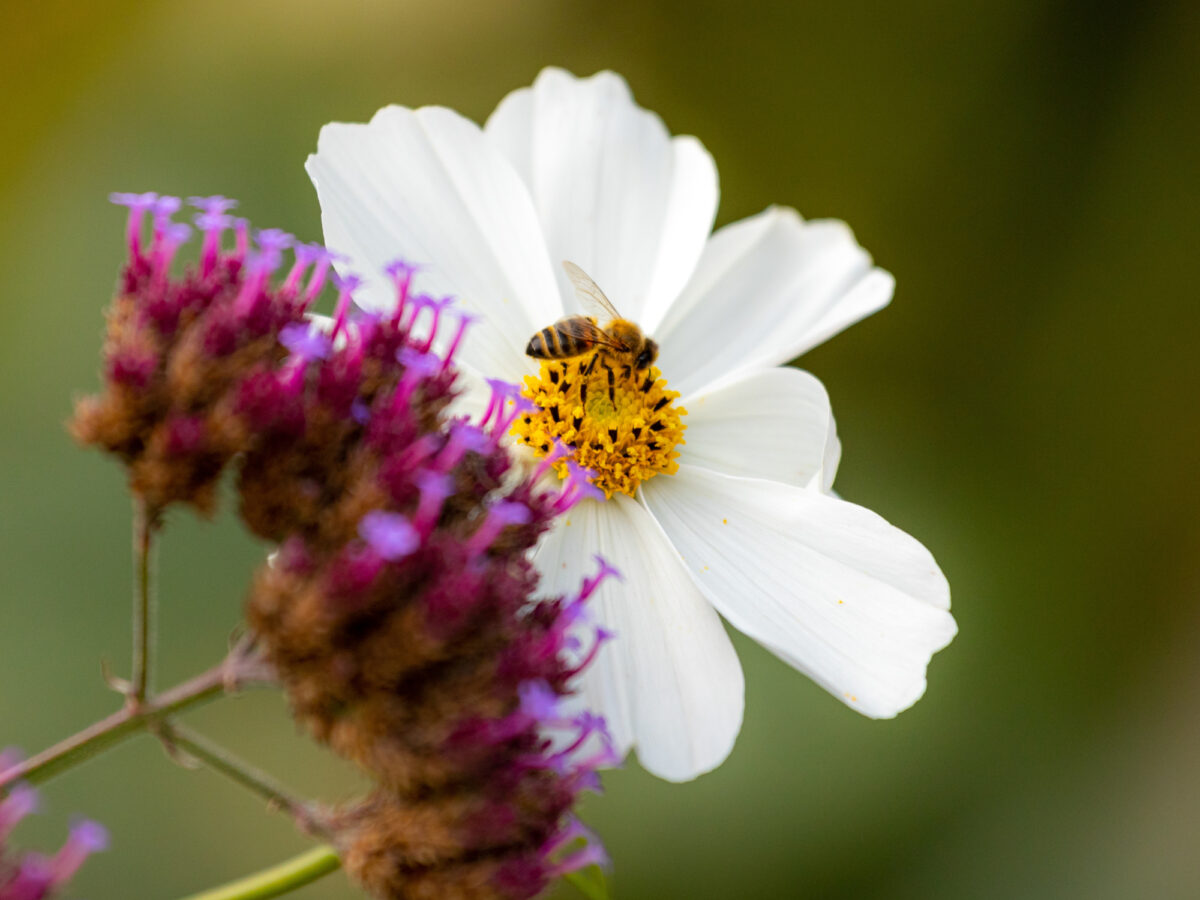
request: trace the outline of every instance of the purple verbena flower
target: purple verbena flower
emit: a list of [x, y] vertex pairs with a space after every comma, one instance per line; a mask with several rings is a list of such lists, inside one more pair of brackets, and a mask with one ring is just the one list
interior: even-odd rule
[[[79, 405], [75, 434], [120, 456], [129, 468], [133, 488], [156, 513], [176, 500], [211, 509], [222, 468], [236, 467], [240, 518], [256, 535], [280, 546], [279, 558], [256, 576], [246, 616], [289, 696], [295, 718], [338, 753], [360, 764], [377, 782], [372, 795], [332, 819], [347, 870], [379, 896], [449, 896], [468, 883], [498, 900], [529, 899], [565, 871], [603, 856], [591, 840], [583, 846], [571, 812], [582, 791], [598, 789], [598, 769], [618, 762], [601, 719], [569, 711], [574, 680], [609, 636], [581, 612], [607, 565], [572, 598], [540, 598], [529, 553], [554, 520], [588, 490], [586, 472], [573, 464], [564, 488], [517, 469], [505, 443], [511, 421], [532, 408], [515, 385], [494, 382], [491, 406], [481, 422], [452, 416], [459, 375], [451, 360], [469, 321], [459, 316], [450, 334], [449, 298], [413, 293], [415, 267], [399, 263], [389, 270], [407, 313], [382, 316], [353, 311], [354, 278], [339, 277], [334, 323], [327, 333], [313, 325], [305, 311], [328, 277], [333, 254], [273, 229], [258, 232], [252, 249], [249, 224], [235, 219], [233, 248], [220, 246], [230, 203], [222, 198], [196, 199], [205, 232], [200, 264], [175, 275], [170, 264], [186, 227], [170, 221], [177, 199], [122, 197], [133, 217], [154, 214], [155, 236], [148, 252], [134, 240], [110, 322], [104, 395]], [[26, 858], [12, 876], [29, 885], [57, 883], [106, 842], [101, 829], [82, 823], [52, 859]], [[0, 805], [0, 830], [24, 815], [33, 795], [15, 792]], [[296, 262], [276, 279], [289, 245]]]
[[[8, 842], [15, 827], [38, 808], [38, 794], [32, 787], [18, 783], [5, 795], [0, 795], [0, 900], [42, 900], [67, 885], [90, 855], [108, 848], [108, 833], [100, 824], [89, 820], [78, 820], [72, 827], [65, 843], [55, 855], [49, 858], [38, 853], [20, 853], [12, 849]], [[0, 773], [17, 764], [18, 758], [13, 751], [0, 752]]]

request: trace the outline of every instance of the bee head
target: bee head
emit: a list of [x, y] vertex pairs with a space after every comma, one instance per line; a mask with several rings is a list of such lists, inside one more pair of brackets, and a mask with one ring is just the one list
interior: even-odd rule
[[658, 352], [658, 344], [652, 339], [646, 338], [642, 348], [635, 361], [636, 368], [640, 369], [645, 368], [650, 365], [656, 360]]

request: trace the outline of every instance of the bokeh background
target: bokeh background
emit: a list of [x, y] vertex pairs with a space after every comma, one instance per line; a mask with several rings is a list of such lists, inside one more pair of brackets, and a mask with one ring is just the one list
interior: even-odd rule
[[[326, 120], [363, 121], [385, 103], [450, 105], [479, 120], [545, 64], [620, 71], [674, 132], [698, 134], [715, 155], [722, 179], [722, 224], [782, 202], [813, 216], [843, 217], [898, 282], [895, 304], [802, 360], [830, 388], [845, 449], [838, 489], [923, 539], [950, 577], [961, 635], [932, 662], [927, 697], [893, 722], [863, 720], [748, 641], [737, 639], [747, 672], [746, 726], [727, 765], [689, 785], [665, 785], [629, 764], [584, 811], [612, 851], [616, 898], [1192, 898], [1200, 896], [1200, 437], [1198, 433], [1200, 5], [1193, 2], [733, 2], [416, 0], [3, 1], [0, 29], [0, 85], [5, 93], [0, 168], [0, 742], [37, 750], [115, 708], [98, 675], [101, 657], [126, 666], [129, 507], [114, 463], [72, 446], [62, 427], [74, 396], [95, 388], [102, 312], [123, 256], [122, 213], [105, 202], [111, 189], [231, 195], [255, 222], [319, 239], [318, 205], [302, 166]], [[96, 900], [176, 897], [272, 863], [306, 846], [286, 821], [209, 773], [177, 770], [153, 742], [142, 738], [47, 786], [48, 811], [20, 832], [28, 845], [55, 846], [74, 810], [102, 818], [114, 832], [114, 849], [87, 866], [73, 893]], [[211, 524], [176, 515], [161, 549], [163, 685], [210, 665], [238, 619], [244, 583], [263, 551], [224, 514]], [[296, 735], [279, 697], [268, 692], [223, 702], [188, 719], [303, 790], [336, 800], [355, 791], [356, 776]], [[303, 900], [359, 897], [339, 873], [295, 895]]]

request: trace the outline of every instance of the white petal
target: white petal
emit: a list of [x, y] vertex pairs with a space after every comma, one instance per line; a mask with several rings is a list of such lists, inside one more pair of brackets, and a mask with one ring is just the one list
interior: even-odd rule
[[823, 454], [821, 470], [815, 478], [815, 483], [826, 493], [831, 493], [841, 457], [842, 447], [836, 431], [836, 421], [831, 415], [825, 449]]
[[678, 446], [680, 463], [696, 465], [731, 475], [761, 478], [804, 486], [823, 472], [830, 436], [836, 441], [829, 399], [820, 381], [807, 372], [789, 368], [774, 368], [741, 377], [725, 386], [685, 398], [681, 402], [688, 411], [684, 444]]
[[727, 620], [858, 711], [872, 717], [891, 717], [915, 702], [925, 692], [925, 671], [932, 653], [945, 646], [957, 631], [949, 610], [949, 586], [931, 555], [920, 543], [870, 511], [819, 492], [756, 479], [740, 479], [692, 467], [682, 467], [677, 475], [652, 479], [643, 486], [644, 498], [699, 586]]
[[533, 149], [534, 127], [533, 123], [534, 109], [533, 88], [521, 88], [512, 91], [502, 99], [484, 125], [484, 133], [490, 144], [507, 158], [530, 191], [534, 183], [533, 173], [534, 157]]
[[722, 228], [710, 238], [695, 274], [654, 335], [662, 346], [658, 363], [673, 387], [686, 396], [707, 386], [723, 383], [740, 374], [786, 363], [845, 327], [888, 304], [894, 283], [890, 274], [872, 266], [871, 257], [858, 244], [846, 224], [830, 220], [804, 222], [793, 209], [771, 208], [763, 213]]
[[584, 501], [540, 545], [536, 559], [547, 593], [576, 593], [583, 575], [594, 572], [593, 554], [600, 553], [623, 574], [624, 582], [608, 581], [589, 602], [594, 615], [616, 634], [584, 674], [583, 688], [588, 705], [605, 715], [622, 751], [636, 742], [640, 763], [650, 772], [668, 780], [683, 781], [715, 768], [728, 756], [742, 722], [744, 685], [741, 666], [717, 614], [696, 588], [663, 534], [644, 507], [621, 494], [606, 502]]
[[319, 193], [326, 244], [351, 257], [350, 268], [368, 281], [355, 297], [366, 308], [389, 309], [394, 305], [393, 291], [380, 269], [398, 257], [422, 265], [416, 288], [435, 295], [453, 294], [459, 306], [485, 316], [469, 331], [460, 351], [463, 360], [488, 375], [513, 377], [526, 369], [523, 353], [528, 337], [561, 314], [557, 290], [537, 218], [525, 185], [509, 163], [487, 143], [478, 126], [448, 109], [388, 107], [379, 111], [369, 124], [328, 124], [321, 130], [317, 153], [309, 157], [306, 167]]
[[660, 118], [636, 105], [624, 80], [609, 71], [582, 80], [560, 69], [547, 68], [531, 87], [512, 92], [497, 108], [484, 127], [488, 137], [527, 182], [539, 214], [567, 310], [578, 311], [570, 284], [559, 268], [561, 260], [572, 260], [588, 273], [624, 315], [651, 331], [692, 274], [715, 217], [718, 195], [716, 168], [710, 155], [694, 137], [671, 138]]

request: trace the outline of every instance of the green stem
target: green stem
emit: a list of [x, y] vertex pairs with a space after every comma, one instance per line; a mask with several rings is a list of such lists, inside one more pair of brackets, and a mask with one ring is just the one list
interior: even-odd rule
[[259, 665], [251, 658], [236, 657], [225, 661], [213, 668], [137, 706], [129, 705], [42, 752], [7, 770], [0, 771], [0, 791], [18, 781], [41, 783], [95, 756], [117, 743], [174, 714], [209, 701], [234, 687], [263, 676], [254, 667], [241, 671], [237, 663]]
[[148, 508], [143, 498], [137, 496], [134, 501], [133, 550], [134, 561], [133, 644], [133, 663], [129, 697], [132, 706], [137, 706], [144, 702], [151, 682], [153, 621], [151, 573], [152, 541], [156, 517]]
[[164, 722], [159, 726], [161, 734], [168, 746], [180, 749], [214, 771], [228, 778], [266, 800], [273, 808], [285, 811], [304, 831], [325, 838], [330, 836], [322, 819], [311, 804], [298, 798], [269, 775], [244, 761], [200, 734], [172, 722]]
[[580, 870], [563, 874], [563, 879], [570, 883], [590, 900], [608, 900], [609, 895], [602, 877], [598, 880], [589, 879]]
[[186, 900], [263, 900], [280, 896], [309, 884], [334, 871], [340, 867], [340, 860], [335, 849], [329, 845], [321, 845], [278, 865], [229, 884], [189, 896]]

